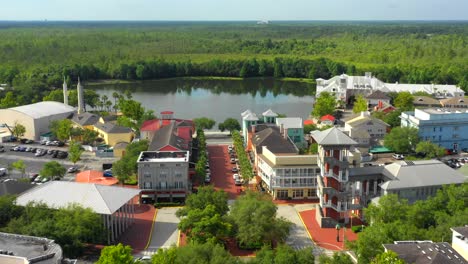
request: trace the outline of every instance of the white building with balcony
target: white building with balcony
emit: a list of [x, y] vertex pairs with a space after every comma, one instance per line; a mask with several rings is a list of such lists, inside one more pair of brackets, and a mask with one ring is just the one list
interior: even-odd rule
[[288, 154], [276, 154], [269, 150], [267, 146], [263, 146], [261, 154], [258, 154], [258, 175], [262, 178], [263, 187], [272, 195], [274, 199], [316, 199], [317, 176], [320, 176], [320, 170], [317, 164], [317, 155], [301, 155], [292, 153]]

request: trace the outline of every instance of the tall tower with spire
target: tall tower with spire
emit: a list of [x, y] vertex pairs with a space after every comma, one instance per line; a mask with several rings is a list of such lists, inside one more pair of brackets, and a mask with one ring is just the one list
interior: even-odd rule
[[68, 105], [68, 90], [66, 80], [64, 75], [63, 89], [64, 103], [64, 104]]
[[85, 111], [84, 95], [83, 86], [80, 81], [80, 78], [78, 77], [77, 91], [78, 103], [78, 114], [84, 113]]

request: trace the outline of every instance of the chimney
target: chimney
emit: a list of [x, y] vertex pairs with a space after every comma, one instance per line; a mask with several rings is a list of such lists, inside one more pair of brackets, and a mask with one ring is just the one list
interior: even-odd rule
[[83, 91], [83, 87], [80, 81], [80, 78], [78, 77], [77, 91], [78, 103], [78, 114], [84, 113], [85, 112], [85, 108]]
[[255, 134], [256, 132], [256, 125], [251, 125], [251, 130], [252, 134]]
[[68, 90], [66, 80], [64, 75], [63, 89], [64, 103], [64, 104], [68, 105]]
[[383, 103], [380, 99], [378, 103], [378, 108], [381, 109], [383, 108]]

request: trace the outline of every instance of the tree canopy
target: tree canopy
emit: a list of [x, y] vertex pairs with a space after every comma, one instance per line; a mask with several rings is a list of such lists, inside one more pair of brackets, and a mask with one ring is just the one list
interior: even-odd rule
[[337, 104], [335, 96], [333, 94], [326, 92], [322, 92], [316, 100], [315, 104], [314, 105], [312, 113], [311, 113], [313, 117], [319, 118], [323, 116], [328, 114], [333, 115]]
[[232, 135], [232, 132], [236, 130], [240, 130], [241, 128], [240, 124], [238, 120], [234, 118], [227, 118], [223, 123], [219, 123], [218, 126], [218, 127], [221, 131], [228, 130]]
[[408, 127], [394, 127], [384, 138], [384, 146], [398, 153], [410, 153], [414, 152], [417, 145], [419, 141], [418, 131], [416, 128]]
[[65, 175], [66, 171], [66, 170], [59, 162], [55, 161], [51, 161], [44, 164], [43, 167], [40, 172], [41, 177], [50, 178], [57, 177], [61, 178]]
[[199, 118], [194, 118], [193, 121], [197, 129], [212, 129], [216, 123], [214, 120], [206, 117], [203, 117]]
[[80, 144], [74, 141], [72, 141], [69, 143], [68, 156], [69, 160], [74, 164], [75, 164], [81, 159], [81, 155], [83, 152], [83, 150]]
[[132, 249], [129, 245], [124, 246], [123, 244], [119, 243], [120, 244], [109, 246], [107, 246], [102, 249], [101, 252], [99, 259], [96, 263], [97, 264], [134, 264], [135, 262], [132, 253]]
[[18, 138], [23, 137], [26, 132], [26, 130], [25, 126], [21, 124], [16, 121], [15, 122], [12, 128], [11, 127], [12, 133], [16, 138]]
[[356, 98], [353, 107], [353, 113], [358, 113], [369, 110], [368, 109], [368, 104], [367, 100], [365, 100], [363, 96], [359, 94]]
[[396, 107], [402, 111], [411, 111], [414, 109], [414, 105], [413, 103], [414, 99], [413, 95], [409, 92], [399, 92], [394, 101], [394, 103], [395, 107]]
[[429, 141], [422, 141], [417, 144], [415, 152], [419, 153], [423, 153], [427, 159], [431, 159], [436, 157], [440, 157], [444, 155], [445, 155], [445, 148], [439, 146]]
[[54, 136], [58, 139], [63, 141], [69, 139], [71, 135], [72, 127], [73, 122], [69, 119], [62, 119], [60, 120], [55, 120], [51, 122], [49, 126], [50, 130]]

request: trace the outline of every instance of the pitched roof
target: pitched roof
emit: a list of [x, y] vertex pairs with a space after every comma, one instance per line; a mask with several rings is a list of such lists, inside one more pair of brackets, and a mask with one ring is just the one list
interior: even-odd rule
[[46, 117], [54, 115], [68, 113], [72, 113], [77, 110], [73, 107], [59, 102], [51, 101], [45, 101], [41, 102], [11, 108], [7, 109], [19, 112], [29, 116], [35, 119]]
[[85, 113], [77, 114], [79, 113], [74, 113], [71, 119], [71, 121], [81, 126], [87, 126], [96, 124], [99, 120], [100, 117], [99, 116], [88, 112], [83, 112]]
[[466, 263], [463, 258], [458, 252], [453, 249], [449, 243], [445, 242], [434, 243], [431, 241], [399, 241], [398, 244], [385, 244], [383, 245], [385, 249], [390, 250], [398, 254], [399, 257], [407, 263], [424, 264], [439, 264]]
[[132, 132], [132, 129], [127, 127], [122, 126], [111, 123], [101, 123], [99, 122], [94, 125], [94, 126], [99, 129], [109, 134], [113, 134], [128, 133]]
[[460, 97], [451, 97], [453, 98], [444, 99], [440, 100], [440, 102], [443, 106], [452, 105], [468, 105], [468, 98]]
[[[451, 184], [460, 184], [465, 182], [465, 176], [459, 172], [449, 167], [440, 161], [436, 160], [422, 160], [420, 161], [402, 161], [393, 163], [385, 166], [383, 172], [384, 175], [392, 179], [381, 184], [381, 188], [386, 190], [410, 188], [416, 186], [420, 187], [427, 186], [437, 186]], [[439, 175], [445, 176], [443, 178]]]
[[415, 96], [413, 102], [414, 105], [440, 105], [440, 101], [437, 100], [431, 97], [427, 96]]
[[118, 119], [118, 115], [116, 114], [108, 114], [110, 115], [101, 116], [101, 118], [104, 122], [108, 122], [115, 121]]
[[90, 208], [95, 212], [99, 214], [111, 214], [118, 210], [123, 205], [140, 193], [139, 189], [128, 188], [87, 183], [82, 183], [63, 181], [51, 181], [36, 187], [20, 195], [17, 199], [17, 204], [24, 206], [31, 202], [44, 202], [48, 207], [57, 209], [65, 207], [71, 204], [75, 203], [86, 208]]
[[468, 225], [466, 225], [462, 227], [456, 227], [450, 228], [454, 231], [460, 234], [466, 238], [468, 238]]
[[159, 119], [151, 119], [153, 120], [148, 120], [144, 121], [140, 129], [140, 131], [156, 131], [161, 127], [161, 123]]
[[180, 150], [188, 150], [189, 146], [188, 145], [189, 142], [183, 138], [176, 135], [177, 126], [175, 121], [171, 121], [169, 124], [164, 126], [157, 131], [156, 132], [154, 137], [153, 137], [148, 149], [150, 151], [157, 151], [166, 146], [169, 145]]
[[313, 131], [312, 130], [311, 135], [318, 144], [323, 145], [357, 145], [358, 143], [338, 129], [339, 128], [333, 127], [323, 131], [317, 131], [319, 130]]
[[312, 125], [316, 123], [312, 120], [308, 119], [306, 120], [304, 120], [303, 123], [305, 125]]
[[366, 96], [366, 99], [379, 99], [390, 100], [391, 98], [385, 93], [380, 90], [377, 90], [370, 94], [371, 95]]
[[270, 109], [269, 109], [261, 114], [266, 117], [277, 117], [278, 115], [278, 114], [274, 112]]
[[254, 113], [250, 113], [246, 114], [244, 117], [243, 115], [243, 120], [252, 121], [257, 121], [259, 120], [256, 114]]
[[277, 127], [268, 127], [252, 136], [252, 143], [256, 148], [257, 153], [262, 153], [262, 146], [267, 146], [269, 150], [273, 153], [297, 153], [296, 148], [293, 143], [283, 137]]
[[252, 111], [249, 109], [248, 109], [241, 113], [241, 116], [243, 117], [249, 114], [252, 114]]
[[0, 196], [7, 195], [16, 195], [21, 193], [34, 187], [35, 187], [35, 185], [28, 183], [20, 182], [11, 180], [11, 181], [4, 182], [0, 183]]
[[285, 129], [294, 128], [303, 128], [302, 118], [294, 117], [288, 117], [286, 118], [277, 118], [276, 120], [276, 124], [279, 126], [283, 125]]
[[331, 115], [327, 114], [329, 115], [322, 116], [320, 120], [323, 121], [329, 120], [330, 121], [334, 121], [335, 119], [335, 117]]
[[[389, 127], [390, 125], [386, 123], [380, 119], [369, 116], [359, 116], [355, 118], [345, 122], [352, 127], [357, 127], [363, 124], [367, 124], [372, 125], [375, 123], [377, 123], [383, 126]], [[371, 124], [368, 123], [370, 122]]]

